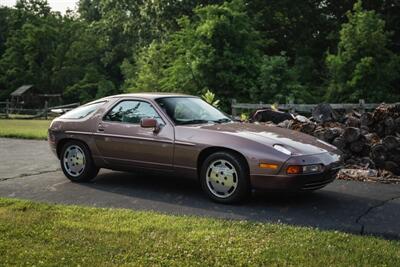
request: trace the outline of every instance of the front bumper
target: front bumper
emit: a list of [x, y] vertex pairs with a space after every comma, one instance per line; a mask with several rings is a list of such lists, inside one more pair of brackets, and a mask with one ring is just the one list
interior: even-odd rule
[[54, 134], [49, 128], [48, 133], [48, 138], [47, 138], [50, 148], [54, 155], [58, 157], [57, 152], [57, 148], [56, 139]]
[[301, 191], [309, 191], [316, 190], [322, 188], [331, 182], [335, 180], [337, 174], [340, 168], [328, 170], [322, 173], [313, 174], [291, 175], [279, 175], [269, 176], [257, 175], [251, 176], [251, 184], [254, 189], [270, 190], [287, 191], [292, 192]]
[[[305, 156], [292, 157], [284, 164], [279, 173], [273, 175], [269, 174], [264, 175], [262, 174], [258, 174], [250, 175], [251, 186], [255, 189], [266, 190], [295, 192], [302, 191], [310, 191], [320, 189], [335, 180], [337, 174], [342, 167], [342, 163], [340, 160], [338, 155], [330, 153], [325, 153], [321, 154]], [[288, 165], [302, 165], [311, 164], [324, 164], [324, 171], [319, 173], [302, 174], [294, 175], [286, 174], [286, 169]]]

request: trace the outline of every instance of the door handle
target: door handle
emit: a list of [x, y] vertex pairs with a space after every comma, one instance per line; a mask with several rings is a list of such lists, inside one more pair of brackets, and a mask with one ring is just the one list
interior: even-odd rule
[[102, 124], [99, 124], [98, 127], [98, 131], [100, 132], [104, 132], [105, 129], [104, 128]]

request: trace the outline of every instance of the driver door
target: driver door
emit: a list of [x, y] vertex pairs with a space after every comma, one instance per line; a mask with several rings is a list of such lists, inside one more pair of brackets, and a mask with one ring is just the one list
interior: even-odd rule
[[[172, 170], [174, 138], [174, 131], [173, 127], [165, 122], [150, 102], [144, 100], [130, 99], [120, 101], [110, 109], [98, 124], [98, 128], [95, 134], [95, 139], [96, 145], [105, 162], [110, 166], [133, 167], [138, 167], [154, 169]], [[139, 121], [143, 118], [155, 118], [162, 125], [160, 131], [156, 133], [150, 128], [142, 128]]]

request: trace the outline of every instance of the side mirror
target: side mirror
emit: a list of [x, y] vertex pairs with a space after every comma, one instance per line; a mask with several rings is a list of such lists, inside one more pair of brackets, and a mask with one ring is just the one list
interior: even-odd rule
[[140, 126], [143, 128], [154, 128], [154, 132], [157, 133], [159, 132], [160, 128], [160, 126], [157, 120], [153, 118], [142, 118], [140, 122]]

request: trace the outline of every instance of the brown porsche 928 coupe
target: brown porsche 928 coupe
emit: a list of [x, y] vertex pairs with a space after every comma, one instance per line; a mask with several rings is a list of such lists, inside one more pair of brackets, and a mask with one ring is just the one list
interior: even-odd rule
[[252, 189], [295, 191], [306, 191], [319, 189], [332, 182], [341, 166], [339, 151], [335, 147], [309, 135], [298, 132], [272, 126], [236, 122], [220, 111], [197, 97], [177, 94], [141, 93], [110, 96], [76, 108], [55, 119], [51, 124], [48, 134], [50, 146], [59, 159], [64, 173], [72, 182], [85, 182], [93, 179], [101, 168], [128, 171], [142, 169], [153, 170], [198, 179], [205, 193], [215, 201], [226, 203], [236, 202], [247, 196]]

